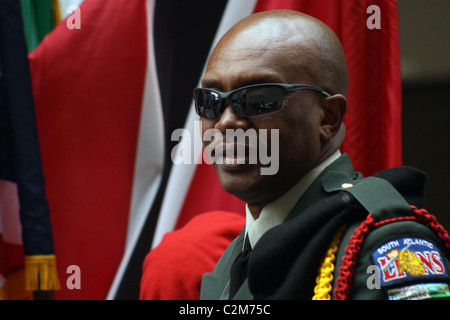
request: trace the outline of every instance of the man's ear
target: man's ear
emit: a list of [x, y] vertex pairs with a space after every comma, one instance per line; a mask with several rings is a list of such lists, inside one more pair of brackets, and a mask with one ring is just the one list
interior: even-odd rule
[[324, 142], [329, 140], [337, 134], [341, 126], [347, 107], [347, 101], [345, 97], [341, 94], [337, 94], [330, 97], [325, 98], [322, 105], [323, 111], [323, 119], [321, 123], [321, 132], [320, 130], [321, 137], [321, 141]]

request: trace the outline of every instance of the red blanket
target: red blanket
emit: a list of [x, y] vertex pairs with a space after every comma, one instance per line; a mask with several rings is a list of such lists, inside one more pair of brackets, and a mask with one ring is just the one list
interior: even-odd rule
[[196, 216], [190, 222], [180, 229], [166, 234], [159, 245], [148, 253], [143, 264], [143, 275], [141, 281], [140, 299], [153, 300], [192, 300], [199, 299], [202, 274], [211, 272], [219, 259], [227, 247], [243, 228], [245, 223], [245, 218], [239, 214], [222, 211], [215, 211]]

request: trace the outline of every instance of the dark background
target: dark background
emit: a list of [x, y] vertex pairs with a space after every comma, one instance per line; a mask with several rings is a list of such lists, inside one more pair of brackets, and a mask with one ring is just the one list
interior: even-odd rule
[[450, 25], [450, 20], [448, 15], [450, 11], [450, 0], [398, 0], [399, 16], [403, 98], [403, 161], [405, 165], [413, 166], [424, 171], [430, 176], [425, 190], [426, 194], [426, 207], [428, 211], [436, 216], [441, 224], [450, 229], [450, 175]]

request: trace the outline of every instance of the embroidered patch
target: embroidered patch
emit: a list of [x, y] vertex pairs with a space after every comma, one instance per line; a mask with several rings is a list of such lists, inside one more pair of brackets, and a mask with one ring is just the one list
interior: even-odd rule
[[373, 262], [380, 268], [381, 280], [381, 284], [384, 285], [394, 283], [399, 280], [419, 279], [428, 278], [433, 278], [437, 276], [447, 276], [448, 274], [439, 250], [434, 244], [426, 240], [419, 238], [402, 238], [396, 240], [390, 241], [379, 247], [373, 254]]
[[450, 298], [450, 292], [448, 284], [444, 283], [428, 283], [424, 284], [421, 284], [392, 289], [388, 290], [388, 296], [389, 300], [420, 300], [434, 298]]

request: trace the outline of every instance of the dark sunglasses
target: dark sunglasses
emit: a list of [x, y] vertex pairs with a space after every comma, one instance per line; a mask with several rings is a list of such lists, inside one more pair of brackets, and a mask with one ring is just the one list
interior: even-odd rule
[[229, 92], [220, 92], [215, 90], [203, 88], [198, 88], [194, 89], [194, 103], [196, 113], [201, 117], [211, 119], [217, 118], [225, 109], [225, 101], [228, 100], [234, 112], [241, 117], [245, 117], [263, 114], [279, 110], [282, 106], [284, 97], [289, 93], [300, 90], [313, 90], [327, 97], [332, 95], [320, 88], [313, 86], [301, 84], [265, 83], [263, 84], [258, 84], [242, 87]]

